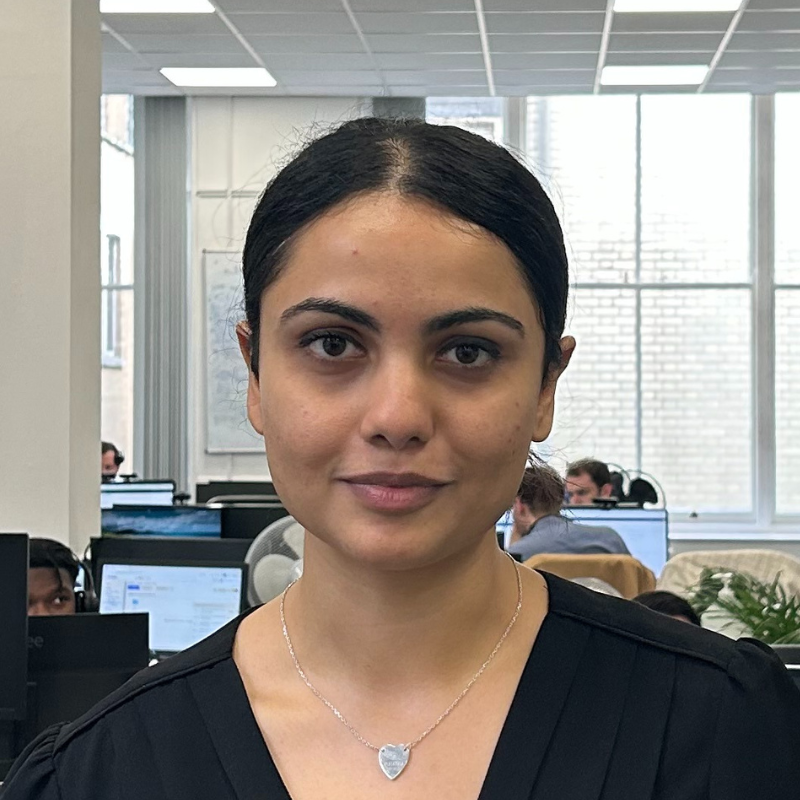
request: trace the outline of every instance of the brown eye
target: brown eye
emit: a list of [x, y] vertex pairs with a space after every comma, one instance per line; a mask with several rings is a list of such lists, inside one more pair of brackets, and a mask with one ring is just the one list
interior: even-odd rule
[[462, 364], [469, 365], [474, 364], [480, 356], [482, 351], [478, 346], [465, 344], [456, 347], [454, 353], [457, 361]]
[[334, 357], [343, 355], [346, 351], [348, 342], [342, 337], [329, 335], [325, 337], [321, 340], [322, 349], [327, 356]]

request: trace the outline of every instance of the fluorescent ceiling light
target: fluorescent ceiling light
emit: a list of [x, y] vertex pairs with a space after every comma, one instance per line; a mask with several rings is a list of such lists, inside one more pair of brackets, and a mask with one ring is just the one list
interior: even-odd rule
[[262, 68], [163, 68], [159, 71], [175, 85], [183, 87], [233, 87], [237, 88], [252, 87], [274, 87], [277, 83], [267, 70]]
[[100, 13], [137, 13], [141, 14], [162, 13], [214, 13], [216, 8], [207, 0], [100, 0]]
[[614, 9], [616, 13], [642, 12], [659, 13], [728, 12], [736, 11], [741, 6], [742, 0], [615, 0]]
[[663, 66], [607, 66], [603, 68], [601, 79], [601, 85], [610, 86], [635, 86], [658, 85], [663, 86], [696, 85], [701, 84], [707, 75], [708, 69], [707, 65], [667, 65]]

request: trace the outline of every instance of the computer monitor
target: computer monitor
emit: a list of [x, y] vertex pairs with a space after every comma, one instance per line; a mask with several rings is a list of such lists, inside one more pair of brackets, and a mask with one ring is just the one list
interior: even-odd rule
[[158, 563], [146, 563], [139, 560], [117, 559], [113, 562], [101, 562], [100, 567], [100, 614], [145, 612], [149, 614], [150, 648], [158, 655], [168, 655], [184, 650], [212, 633], [238, 615], [244, 609], [246, 594], [246, 565], [239, 563], [210, 563], [202, 564], [186, 562]]
[[170, 536], [109, 535], [101, 537], [93, 537], [90, 544], [92, 573], [95, 585], [99, 586], [100, 578], [98, 566], [100, 562], [115, 562], [119, 559], [126, 561], [153, 563], [188, 562], [193, 563], [216, 563], [225, 562], [244, 563], [246, 554], [253, 541], [248, 539], [225, 539]]
[[28, 535], [0, 533], [0, 782], [18, 753], [16, 744], [17, 726], [26, 714], [27, 649], [28, 629], [27, 605], [28, 561]]
[[17, 745], [21, 748], [47, 727], [56, 723], [75, 720], [149, 664], [148, 620], [146, 614], [124, 614], [103, 615], [86, 613], [66, 616], [32, 617], [29, 621], [28, 713], [21, 727], [21, 740]]
[[266, 481], [211, 481], [196, 484], [195, 501], [199, 504], [205, 504], [215, 497], [232, 496], [257, 496], [272, 497], [278, 500], [273, 483]]
[[563, 515], [582, 525], [610, 527], [618, 533], [625, 543], [630, 553], [658, 576], [662, 572], [668, 556], [668, 515], [666, 509], [619, 508], [615, 507], [606, 509], [594, 506], [568, 506], [562, 510]]
[[222, 538], [254, 539], [266, 528], [272, 523], [289, 515], [289, 513], [283, 505], [278, 502], [272, 503], [248, 504], [238, 504], [227, 506], [222, 506]]
[[133, 506], [118, 505], [112, 508], [101, 510], [101, 530], [103, 534], [117, 534], [220, 538], [222, 534], [222, 513], [220, 509], [201, 506]]
[[135, 506], [172, 506], [174, 501], [175, 487], [174, 480], [159, 481], [110, 482], [101, 484], [101, 509], [109, 509], [116, 505]]

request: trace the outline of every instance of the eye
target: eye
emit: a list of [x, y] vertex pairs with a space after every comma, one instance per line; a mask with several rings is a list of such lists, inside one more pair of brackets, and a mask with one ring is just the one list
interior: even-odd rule
[[500, 359], [500, 351], [497, 346], [487, 341], [476, 341], [472, 340], [452, 343], [441, 351], [441, 358], [448, 363], [469, 368], [478, 368], [490, 365]]
[[306, 349], [318, 358], [325, 360], [337, 360], [356, 357], [364, 350], [349, 337], [340, 333], [323, 331], [310, 334], [302, 338], [299, 345]]

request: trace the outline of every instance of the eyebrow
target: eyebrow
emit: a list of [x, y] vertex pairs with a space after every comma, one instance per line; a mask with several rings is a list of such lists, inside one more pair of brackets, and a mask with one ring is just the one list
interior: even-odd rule
[[304, 312], [318, 312], [335, 315], [354, 323], [378, 332], [380, 328], [378, 321], [371, 315], [351, 305], [332, 299], [311, 297], [285, 310], [281, 315], [281, 325]]
[[454, 326], [470, 323], [488, 321], [497, 322], [506, 326], [524, 338], [525, 332], [524, 325], [517, 319], [507, 314], [492, 309], [479, 307], [469, 307], [444, 314], [433, 318], [425, 326], [426, 332], [431, 333], [440, 332]]
[[[508, 314], [484, 307], [468, 307], [436, 316], [425, 323], [424, 330], [428, 334], [441, 332], [455, 326], [477, 322], [490, 321], [502, 324], [524, 337], [525, 329], [521, 322]], [[281, 315], [281, 325], [304, 312], [316, 312], [334, 315], [377, 332], [382, 328], [375, 317], [356, 307], [333, 299], [310, 297], [285, 310]]]

